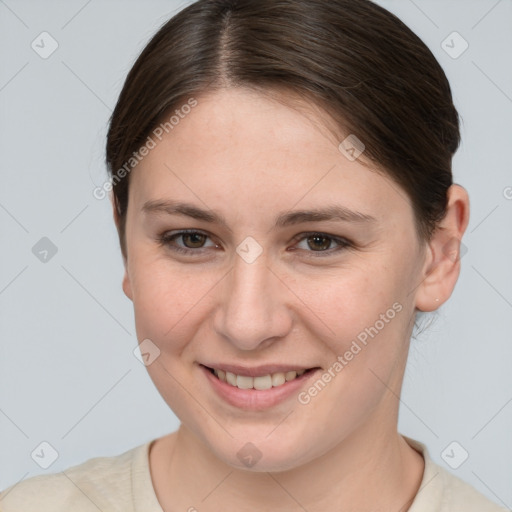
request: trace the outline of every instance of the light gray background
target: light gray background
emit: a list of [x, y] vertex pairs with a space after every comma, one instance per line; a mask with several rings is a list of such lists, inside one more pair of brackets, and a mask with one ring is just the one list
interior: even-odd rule
[[[178, 421], [156, 391], [144, 367], [132, 354], [137, 344], [131, 303], [121, 291], [122, 261], [108, 199], [95, 200], [91, 190], [105, 181], [104, 146], [107, 122], [126, 75], [141, 49], [160, 25], [185, 4], [175, 1], [44, 1], [0, 0], [0, 117], [1, 171], [0, 208], [1, 241], [0, 290], [0, 489], [37, 474], [59, 471], [95, 456], [115, 455], [177, 428]], [[464, 242], [468, 250], [462, 260], [462, 272], [452, 298], [441, 310], [427, 332], [413, 340], [401, 401], [399, 431], [426, 443], [433, 458], [495, 501], [512, 508], [512, 342], [512, 188], [510, 151], [512, 128], [512, 2], [508, 0], [380, 0], [380, 4], [397, 14], [426, 42], [447, 72], [462, 119], [463, 144], [454, 161], [455, 180], [467, 188], [471, 201], [471, 220]], [[440, 454], [454, 440], [468, 451], [470, 457], [457, 469], [450, 468]], [[30, 46], [43, 30], [49, 32], [60, 46], [48, 59], [42, 59]], [[43, 440], [56, 448], [59, 458], [46, 470], [30, 457]], [[440, 45], [455, 30], [469, 43], [469, 48], [455, 60]], [[31, 250], [42, 237], [48, 237], [58, 248], [56, 255], [43, 264]], [[461, 41], [447, 42], [457, 50]]]

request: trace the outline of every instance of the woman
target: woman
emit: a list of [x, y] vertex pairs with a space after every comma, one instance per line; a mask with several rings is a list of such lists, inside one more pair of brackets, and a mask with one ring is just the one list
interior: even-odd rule
[[160, 394], [181, 421], [179, 430], [115, 457], [95, 458], [59, 474], [32, 478], [4, 491], [0, 503], [3, 511], [117, 510], [132, 511], [284, 510], [431, 511], [499, 512], [501, 508], [433, 462], [423, 444], [397, 433], [400, 392], [416, 313], [434, 311], [450, 297], [460, 272], [459, 244], [468, 224], [469, 204], [466, 190], [452, 182], [451, 161], [460, 141], [458, 121], [446, 76], [427, 47], [395, 16], [367, 0], [200, 0], [181, 11], [158, 31], [130, 71], [111, 119], [107, 147], [114, 215], [125, 266], [123, 290], [134, 303], [136, 329], [143, 360]]

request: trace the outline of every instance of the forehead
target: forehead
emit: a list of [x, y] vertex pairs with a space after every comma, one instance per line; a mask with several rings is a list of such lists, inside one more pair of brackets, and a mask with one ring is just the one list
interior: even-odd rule
[[172, 129], [165, 131], [155, 147], [137, 166], [131, 179], [130, 192], [138, 202], [166, 198], [204, 199], [227, 208], [231, 203], [234, 207], [287, 208], [300, 201], [304, 207], [308, 202], [322, 201], [337, 202], [347, 207], [373, 211], [372, 215], [378, 216], [398, 207], [397, 198], [406, 203], [402, 207], [402, 214], [410, 207], [403, 193], [383, 174], [370, 169], [358, 160], [349, 159], [339, 148], [340, 140], [334, 135], [331, 120], [314, 106], [295, 102], [290, 105], [256, 92], [243, 89], [229, 89], [196, 98], [197, 104], [179, 119]]

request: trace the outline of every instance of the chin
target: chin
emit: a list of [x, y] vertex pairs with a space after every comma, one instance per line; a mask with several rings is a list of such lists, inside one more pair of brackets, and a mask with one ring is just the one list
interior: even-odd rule
[[265, 429], [266, 434], [252, 437], [248, 434], [234, 437], [221, 447], [212, 440], [216, 444], [207, 443], [216, 457], [235, 469], [253, 472], [277, 472], [290, 470], [305, 464], [316, 457], [305, 447], [316, 444], [312, 441], [306, 443], [303, 436], [293, 435], [283, 430], [279, 436], [276, 432], [268, 436], [269, 430]]

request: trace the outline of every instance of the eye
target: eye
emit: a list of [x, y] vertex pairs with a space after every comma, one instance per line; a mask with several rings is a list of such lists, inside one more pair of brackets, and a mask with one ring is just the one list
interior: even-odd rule
[[[291, 250], [296, 250], [297, 248], [312, 257], [324, 256], [328, 256], [338, 252], [344, 249], [354, 247], [351, 242], [342, 238], [318, 232], [312, 232], [310, 233], [302, 233], [294, 238], [294, 242], [300, 242]], [[158, 241], [161, 245], [166, 247], [173, 251], [186, 254], [200, 254], [209, 248], [219, 248], [219, 245], [213, 242], [209, 245], [205, 245], [206, 241], [211, 238], [207, 234], [196, 230], [183, 230], [176, 232], [167, 232], [158, 237]], [[305, 247], [299, 246], [305, 243]], [[177, 242], [181, 240], [181, 245]]]
[[317, 254], [311, 254], [311, 256], [326, 256], [350, 247], [353, 247], [353, 244], [347, 240], [320, 232], [314, 232], [312, 233], [302, 233], [298, 239], [302, 244], [306, 245], [299, 249], [308, 252]]
[[[200, 252], [208, 246], [204, 245], [209, 236], [202, 232], [194, 230], [185, 230], [174, 233], [164, 233], [158, 240], [160, 244], [169, 248], [177, 252], [187, 253]], [[181, 239], [183, 245], [177, 245], [176, 241]], [[210, 247], [219, 247], [214, 242]]]

